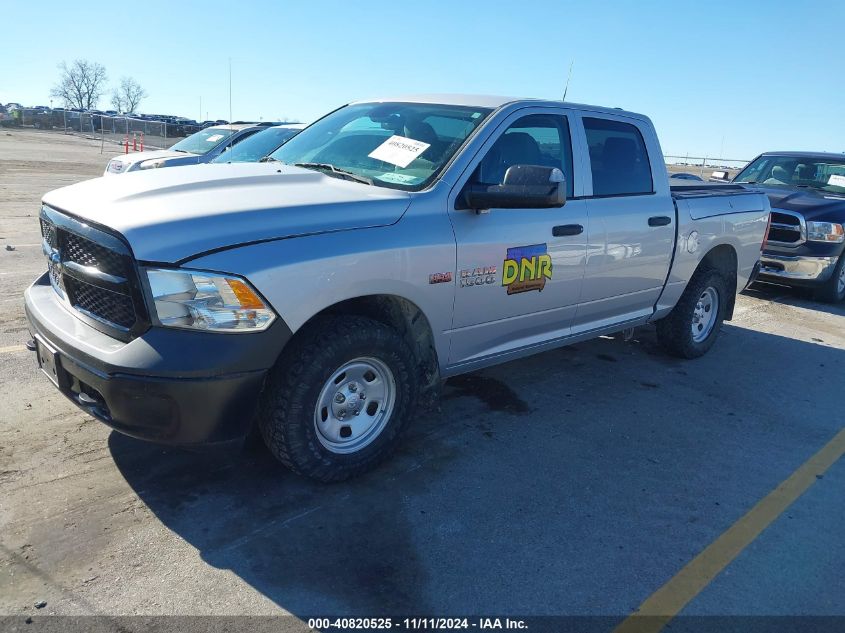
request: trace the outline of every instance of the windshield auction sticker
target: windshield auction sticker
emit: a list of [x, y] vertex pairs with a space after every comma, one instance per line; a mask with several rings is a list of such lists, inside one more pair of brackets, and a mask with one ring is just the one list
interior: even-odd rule
[[395, 165], [401, 168], [407, 167], [411, 162], [422, 154], [431, 145], [416, 140], [396, 135], [388, 139], [369, 154], [369, 157]]
[[845, 176], [839, 175], [833, 175], [829, 176], [828, 185], [831, 185], [841, 187], [845, 187]]

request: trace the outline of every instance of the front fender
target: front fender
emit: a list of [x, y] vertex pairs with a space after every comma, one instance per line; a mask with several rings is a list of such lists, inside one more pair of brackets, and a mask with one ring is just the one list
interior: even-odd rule
[[[189, 267], [244, 275], [271, 304], [294, 334], [316, 314], [343, 301], [373, 295], [390, 295], [405, 299], [418, 306], [430, 323], [439, 359], [448, 359], [448, 341], [443, 332], [450, 328], [455, 289], [455, 242], [447, 217], [439, 216], [406, 217], [392, 226], [348, 230], [311, 236], [283, 239], [240, 247], [202, 257], [190, 262]], [[452, 273], [452, 282], [429, 284], [429, 274]]]

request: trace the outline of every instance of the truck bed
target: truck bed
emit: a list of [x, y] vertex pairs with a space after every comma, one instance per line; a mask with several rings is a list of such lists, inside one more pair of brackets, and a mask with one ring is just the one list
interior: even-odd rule
[[697, 182], [694, 184], [670, 185], [670, 190], [673, 197], [677, 199], [686, 198], [706, 197], [736, 195], [758, 193], [753, 189], [748, 188], [741, 184]]
[[685, 210], [692, 221], [710, 217], [757, 211], [768, 207], [764, 200], [765, 196], [754, 188], [736, 184], [708, 183], [697, 183], [693, 185], [684, 185], [670, 186], [671, 195], [678, 211]]

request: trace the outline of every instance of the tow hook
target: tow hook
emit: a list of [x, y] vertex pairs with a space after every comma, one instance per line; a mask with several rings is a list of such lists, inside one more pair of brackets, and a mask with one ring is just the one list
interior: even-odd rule
[[35, 352], [37, 349], [36, 341], [33, 339], [29, 339], [25, 344], [25, 346], [28, 351]]
[[87, 394], [83, 392], [77, 395], [77, 399], [82, 405], [89, 406], [94, 406], [99, 405], [99, 402], [94, 398]]

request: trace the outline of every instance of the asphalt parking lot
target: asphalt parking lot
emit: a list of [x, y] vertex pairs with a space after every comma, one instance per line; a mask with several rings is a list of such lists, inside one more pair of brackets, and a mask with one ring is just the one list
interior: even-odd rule
[[[381, 614], [602, 615], [620, 622], [655, 595], [683, 615], [845, 615], [845, 544], [841, 538], [845, 515], [844, 433], [845, 306], [820, 305], [801, 292], [773, 286], [754, 287], [739, 298], [736, 316], [707, 357], [691, 362], [668, 357], [658, 348], [652, 328], [638, 329], [633, 340], [603, 338], [450, 380], [440, 410], [419, 417], [396, 458], [365, 477], [339, 485], [316, 485], [289, 474], [257, 446], [238, 452], [193, 453], [164, 449], [114, 434], [58, 395], [22, 345], [28, 338], [22, 303], [23, 289], [44, 269], [37, 218], [39, 199], [48, 190], [100, 174], [114, 149], [100, 155], [100, 143], [43, 131], [0, 132], [0, 615], [266, 614], [375, 616]], [[672, 582], [695, 561], [692, 582]], [[777, 489], [774, 501], [756, 505]]]

